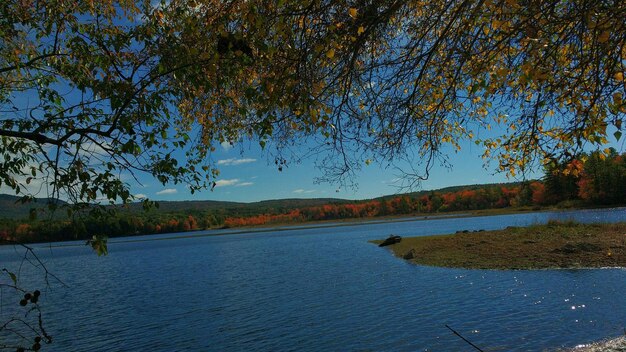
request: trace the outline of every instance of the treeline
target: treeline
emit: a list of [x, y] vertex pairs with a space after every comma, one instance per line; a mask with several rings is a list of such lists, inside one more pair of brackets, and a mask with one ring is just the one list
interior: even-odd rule
[[547, 168], [543, 182], [545, 188], [544, 197], [538, 200], [542, 204], [557, 204], [561, 202], [577, 202], [586, 205], [613, 205], [626, 203], [626, 153], [618, 154], [615, 149], [611, 148], [604, 153], [596, 152], [589, 154], [584, 154], [567, 165], [561, 164], [554, 164]]
[[35, 220], [37, 219], [24, 220], [4, 219], [0, 220], [0, 242], [14, 241], [23, 243], [87, 239], [95, 234], [113, 237], [148, 234], [180, 232], [223, 227], [225, 216], [217, 214], [196, 211], [192, 213], [180, 212], [172, 212], [164, 213], [154, 209], [143, 213], [138, 213], [121, 210], [106, 216], [75, 215], [70, 219], [61, 220], [55, 219]]
[[[227, 217], [224, 224], [227, 227], [254, 226], [270, 224], [289, 223], [326, 220], [353, 219], [398, 215], [402, 215], [458, 211], [465, 211], [527, 205], [520, 197], [522, 186], [486, 186], [478, 189], [467, 189], [454, 192], [441, 193], [436, 191], [417, 197], [411, 197], [406, 195], [368, 201], [364, 201], [347, 204], [329, 204], [321, 206], [294, 210], [288, 213], [275, 215], [263, 214], [252, 217]], [[539, 184], [541, 182], [534, 182], [530, 185]]]
[[430, 192], [413, 196], [399, 196], [390, 198], [344, 204], [332, 204], [295, 210], [282, 214], [265, 214], [247, 217], [227, 217], [224, 226], [231, 227], [325, 220], [370, 218], [369, 217], [477, 210], [527, 206], [536, 207], [550, 206], [567, 207], [599, 206], [620, 205], [626, 204], [626, 154], [619, 155], [613, 148], [605, 152], [594, 152], [590, 154], [583, 154], [569, 163], [554, 163], [546, 167], [543, 180], [501, 185], [476, 186], [449, 192]]
[[543, 180], [501, 185], [473, 186], [452, 191], [433, 191], [351, 203], [337, 202], [321, 205], [296, 208], [282, 207], [278, 208], [222, 209], [193, 209], [185, 211], [165, 212], [154, 209], [144, 212], [121, 210], [107, 217], [78, 216], [67, 220], [0, 220], [0, 239], [24, 242], [65, 240], [90, 238], [94, 234], [102, 234], [110, 237], [130, 235], [178, 232], [205, 229], [296, 223], [311, 221], [367, 218], [383, 216], [418, 214], [531, 206], [536, 207], [550, 206], [571, 207], [617, 205], [626, 204], [626, 154], [619, 155], [614, 149], [604, 153], [583, 154], [571, 162], [562, 164], [554, 163], [546, 168]]

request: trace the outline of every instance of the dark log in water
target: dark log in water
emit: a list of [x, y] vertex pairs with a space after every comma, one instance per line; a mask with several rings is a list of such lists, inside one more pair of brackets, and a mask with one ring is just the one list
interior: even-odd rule
[[382, 247], [394, 244], [401, 242], [402, 239], [401, 236], [395, 235], [390, 235], [386, 240], [379, 244], [379, 247]]

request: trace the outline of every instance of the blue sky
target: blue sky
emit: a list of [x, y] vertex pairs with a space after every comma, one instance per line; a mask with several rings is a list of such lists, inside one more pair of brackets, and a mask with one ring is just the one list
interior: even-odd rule
[[[325, 183], [319, 184], [315, 182], [316, 177], [322, 176], [322, 172], [315, 168], [314, 160], [305, 160], [296, 164], [291, 164], [280, 172], [256, 144], [250, 143], [243, 147], [222, 146], [213, 154], [221, 174], [213, 191], [207, 190], [191, 194], [184, 185], [162, 185], [148, 175], [141, 176], [142, 185], [132, 184], [132, 191], [136, 196], [165, 201], [184, 200], [216, 200], [246, 202], [275, 199], [294, 198], [323, 198], [366, 199], [409, 191], [398, 187], [402, 184], [398, 179], [400, 174], [393, 166], [385, 167], [373, 163], [363, 167], [354, 180], [358, 187], [354, 188], [340, 188], [336, 185]], [[459, 185], [510, 182], [524, 180], [520, 175], [510, 179], [503, 173], [496, 173], [497, 162], [495, 161], [485, 167], [482, 157], [483, 148], [467, 141], [459, 153], [448, 152], [450, 169], [436, 164], [431, 170], [429, 179], [422, 182], [419, 188], [413, 190], [430, 190]], [[525, 175], [526, 179], [537, 179], [543, 176], [542, 170], [538, 169], [529, 172]], [[625, 151], [624, 140], [608, 144], [621, 152]]]
[[[232, 147], [228, 145], [219, 146], [212, 155], [221, 173], [213, 190], [203, 190], [192, 195], [185, 185], [161, 184], [149, 174], [138, 174], [139, 184], [129, 175], [122, 175], [122, 180], [131, 185], [131, 191], [136, 197], [162, 201], [195, 200], [213, 200], [247, 202], [275, 199], [294, 198], [323, 198], [368, 199], [381, 196], [406, 192], [411, 190], [398, 188], [403, 184], [398, 179], [401, 175], [393, 166], [387, 167], [376, 164], [364, 165], [353, 181], [357, 184], [357, 188], [340, 188], [336, 185], [327, 183], [317, 184], [314, 179], [323, 175], [321, 171], [315, 168], [313, 159], [306, 159], [298, 163], [291, 163], [279, 173], [274, 164], [255, 142], [246, 142], [243, 146], [236, 145]], [[450, 169], [436, 164], [432, 168], [429, 179], [421, 183], [420, 187], [412, 190], [432, 190], [451, 186], [519, 181], [524, 179], [520, 176], [508, 179], [504, 173], [496, 173], [497, 161], [485, 167], [482, 157], [483, 148], [467, 141], [458, 153], [451, 151], [447, 152]], [[41, 189], [34, 194], [39, 197], [48, 197], [40, 179], [31, 183], [29, 188], [32, 190]], [[610, 146], [624, 153], [626, 137], [616, 143], [613, 137], [613, 131], [609, 131]], [[543, 177], [542, 172], [539, 168], [526, 174], [526, 179], [535, 179]], [[498, 131], [473, 131], [482, 138], [493, 136]], [[0, 186], [0, 193], [15, 194], [5, 186]], [[311, 148], [310, 144], [301, 148]]]
[[[122, 175], [122, 180], [131, 185], [131, 193], [138, 197], [161, 201], [196, 200], [214, 200], [244, 202], [290, 198], [324, 198], [367, 199], [410, 191], [398, 187], [403, 184], [398, 179], [401, 175], [394, 166], [384, 167], [375, 163], [363, 167], [354, 180], [358, 187], [354, 188], [340, 188], [336, 185], [326, 183], [318, 184], [314, 180], [324, 174], [313, 165], [315, 160], [307, 159], [295, 164], [291, 163], [281, 172], [255, 142], [246, 142], [244, 146], [233, 146], [225, 145], [218, 148], [212, 156], [221, 172], [216, 187], [212, 190], [203, 190], [192, 195], [185, 185], [161, 184], [149, 174], [137, 174], [140, 184], [136, 183], [130, 175]], [[460, 152], [447, 152], [450, 168], [435, 164], [430, 173], [429, 179], [421, 183], [420, 187], [412, 190], [432, 190], [451, 186], [519, 181], [523, 177], [509, 178], [503, 173], [496, 173], [497, 161], [485, 167], [482, 157], [483, 148], [467, 141]], [[609, 138], [614, 140], [608, 146], [615, 147], [621, 154], [625, 149], [625, 139], [615, 142], [610, 131]], [[526, 179], [537, 179], [543, 176], [541, 169], [526, 173]], [[5, 186], [1, 186], [0, 193], [14, 194]], [[43, 197], [48, 196], [40, 192], [36, 196]], [[41, 186], [31, 184], [31, 188]], [[307, 144], [302, 148], [311, 148]]]
[[[297, 164], [291, 164], [280, 172], [273, 163], [268, 163], [267, 156], [253, 145], [248, 148], [221, 148], [214, 154], [220, 171], [220, 177], [213, 191], [208, 190], [191, 194], [184, 185], [162, 185], [147, 175], [141, 178], [143, 185], [132, 185], [133, 194], [140, 197], [145, 196], [154, 200], [218, 200], [248, 202], [272, 199], [293, 198], [319, 198], [332, 197], [350, 199], [367, 199], [406, 191], [399, 188], [401, 184], [399, 171], [393, 167], [384, 167], [374, 163], [363, 167], [354, 180], [357, 184], [356, 188], [341, 188], [335, 185], [325, 183], [319, 184], [314, 181], [316, 177], [322, 176], [322, 171], [315, 169], [314, 160], [305, 160]], [[487, 168], [483, 168], [482, 149], [470, 142], [458, 153], [449, 154], [451, 169], [437, 165], [434, 166], [427, 181], [422, 182], [420, 189], [434, 189], [458, 185], [487, 183], [510, 182], [518, 179], [507, 178], [504, 174], [494, 174], [495, 164]], [[540, 178], [542, 173], [531, 173], [526, 178]]]

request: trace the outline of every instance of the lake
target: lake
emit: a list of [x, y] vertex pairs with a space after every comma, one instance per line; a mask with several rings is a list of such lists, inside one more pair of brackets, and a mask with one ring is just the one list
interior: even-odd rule
[[[546, 222], [550, 219], [575, 219], [582, 222], [607, 222], [626, 221], [626, 207], [612, 209], [534, 213], [468, 218], [445, 218], [319, 228], [315, 227], [212, 236], [221, 231], [210, 231], [181, 234], [110, 239], [108, 257], [98, 257], [82, 243], [35, 244], [36, 252], [49, 269], [70, 286], [66, 289], [52, 279], [46, 288], [42, 272], [27, 263], [22, 266], [21, 278], [23, 286], [42, 289], [41, 303], [46, 328], [55, 341], [43, 347], [43, 351], [447, 351], [471, 351], [470, 347], [446, 328], [447, 324], [486, 351], [535, 351], [573, 346], [623, 334], [626, 323], [626, 269], [509, 271], [449, 269], [413, 265], [394, 257], [387, 249], [370, 244], [368, 240], [385, 238], [390, 234], [413, 236], [453, 233], [458, 230], [496, 229]], [[16, 271], [24, 252], [19, 248], [3, 245], [0, 249], [1, 267]], [[1, 297], [2, 307], [15, 306], [14, 299], [5, 288]]]

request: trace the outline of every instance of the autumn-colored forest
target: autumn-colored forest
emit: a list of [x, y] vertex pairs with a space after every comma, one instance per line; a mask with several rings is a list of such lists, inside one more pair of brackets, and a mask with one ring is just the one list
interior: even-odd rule
[[70, 219], [0, 219], [0, 241], [12, 241], [27, 242], [84, 239], [96, 234], [112, 237], [130, 235], [178, 232], [204, 229], [301, 223], [311, 221], [370, 218], [384, 216], [441, 213], [446, 212], [525, 207], [537, 208], [554, 206], [561, 207], [576, 207], [621, 205], [626, 204], [626, 155], [611, 150], [606, 153], [595, 152], [588, 155], [584, 154], [566, 165], [553, 164], [545, 170], [544, 179], [499, 185], [482, 185], [458, 187], [444, 191], [428, 191], [361, 201], [347, 201], [300, 208], [244, 209], [192, 210], [169, 212], [153, 209], [144, 212], [121, 210], [108, 217], [95, 217], [75, 215]]

